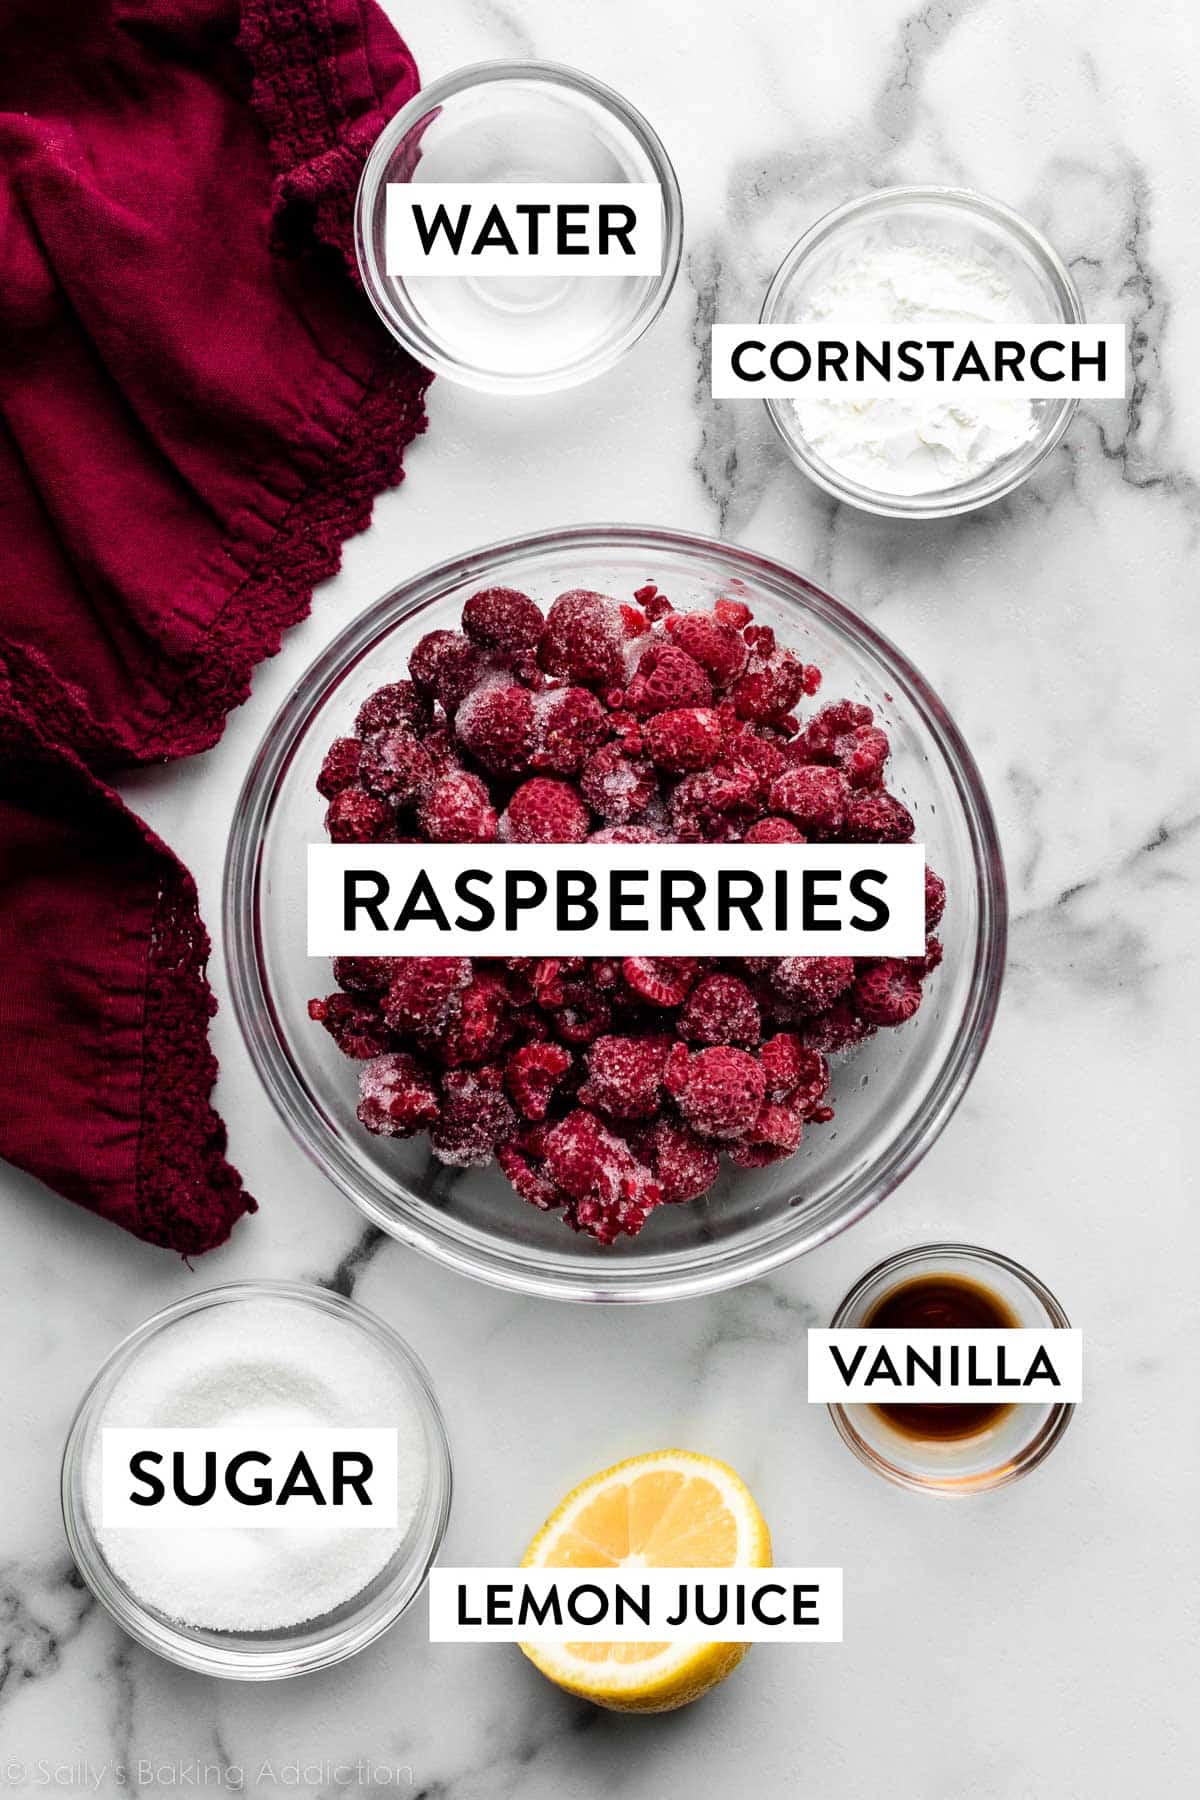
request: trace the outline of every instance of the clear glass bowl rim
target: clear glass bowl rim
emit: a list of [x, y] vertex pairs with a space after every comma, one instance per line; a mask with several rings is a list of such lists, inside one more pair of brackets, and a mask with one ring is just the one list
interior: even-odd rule
[[[1074, 1403], [1064, 1402], [1054, 1409], [1034, 1437], [1002, 1469], [941, 1483], [912, 1474], [889, 1461], [854, 1430], [844, 1405], [832, 1402], [826, 1407], [841, 1438], [865, 1466], [898, 1485], [915, 1492], [953, 1499], [996, 1490], [1025, 1476], [1042, 1463], [1059, 1442], [1075, 1411]], [[1058, 1298], [1030, 1269], [1001, 1253], [971, 1244], [955, 1242], [931, 1242], [912, 1246], [883, 1259], [859, 1277], [838, 1305], [829, 1329], [843, 1328], [851, 1318], [863, 1293], [885, 1276], [895, 1275], [898, 1281], [921, 1266], [953, 1258], [977, 1264], [983, 1272], [999, 1268], [1029, 1290], [1045, 1309], [1056, 1329], [1069, 1329], [1070, 1321]]]
[[[662, 141], [644, 116], [616, 90], [580, 70], [551, 61], [496, 59], [465, 65], [421, 88], [387, 123], [369, 153], [358, 184], [354, 210], [355, 254], [364, 289], [388, 331], [424, 366], [451, 381], [486, 392], [514, 395], [558, 392], [591, 380], [609, 370], [636, 344], [661, 314], [673, 290], [681, 259], [684, 217], [682, 196], [675, 170]], [[504, 375], [469, 371], [468, 366], [443, 355], [397, 314], [375, 257], [370, 228], [388, 162], [399, 140], [428, 113], [454, 96], [477, 86], [512, 80], [537, 81], [585, 94], [613, 115], [638, 142], [650, 162], [663, 196], [664, 224], [662, 271], [618, 339], [565, 373]]]
[[[818, 218], [789, 250], [771, 280], [760, 311], [759, 324], [775, 323], [780, 298], [806, 255], [843, 226], [869, 212], [919, 202], [949, 203], [982, 216], [1003, 227], [1031, 251], [1050, 276], [1064, 303], [1062, 323], [1079, 324], [1086, 320], [1081, 298], [1068, 268], [1044, 234], [1013, 208], [975, 190], [941, 185], [906, 185], [874, 190], [838, 205]], [[1079, 404], [1075, 399], [1059, 402], [1052, 427], [1007, 472], [925, 496], [886, 495], [843, 478], [810, 451], [802, 437], [785, 424], [786, 400], [766, 399], [764, 403], [772, 424], [793, 461], [824, 493], [880, 517], [929, 520], [959, 516], [993, 502], [1016, 490], [1061, 440]]]
[[[62, 1459], [60, 1489], [64, 1528], [75, 1564], [94, 1597], [131, 1637], [166, 1660], [212, 1677], [250, 1681], [278, 1680], [303, 1675], [347, 1660], [372, 1644], [399, 1619], [421, 1592], [441, 1545], [449, 1518], [453, 1489], [452, 1465], [444, 1418], [429, 1373], [407, 1342], [377, 1315], [349, 1298], [314, 1284], [279, 1279], [257, 1278], [224, 1283], [189, 1295], [157, 1311], [129, 1332], [104, 1359], [82, 1396], [68, 1433]], [[213, 1645], [181, 1624], [168, 1623], [146, 1608], [109, 1567], [97, 1545], [84, 1502], [85, 1456], [95, 1414], [120, 1374], [148, 1342], [179, 1319], [213, 1306], [258, 1296], [266, 1300], [293, 1300], [341, 1318], [351, 1317], [402, 1366], [429, 1430], [434, 1456], [418, 1534], [398, 1587], [395, 1577], [365, 1610], [345, 1620], [318, 1641], [290, 1646], [282, 1633], [249, 1649]]]
[[[1006, 959], [1007, 897], [1003, 863], [992, 811], [975, 761], [941, 701], [908, 659], [868, 622], [785, 565], [754, 551], [693, 534], [650, 526], [589, 524], [527, 535], [484, 547], [436, 565], [400, 584], [346, 626], [316, 658], [272, 719], [247, 772], [232, 823], [225, 868], [223, 919], [227, 973], [234, 1009], [256, 1071], [293, 1137], [330, 1180], [381, 1230], [462, 1273], [511, 1291], [573, 1301], [636, 1303], [695, 1297], [759, 1278], [854, 1224], [890, 1194], [932, 1146], [964, 1094], [991, 1033]], [[554, 551], [604, 552], [607, 547], [700, 556], [708, 570], [759, 583], [795, 605], [802, 605], [882, 664], [938, 747], [957, 791], [973, 848], [980, 909], [969, 999], [948, 1054], [919, 1111], [871, 1166], [770, 1242], [716, 1247], [678, 1267], [614, 1262], [604, 1266], [509, 1247], [482, 1255], [456, 1235], [432, 1208], [394, 1201], [402, 1217], [378, 1202], [335, 1137], [314, 1125], [314, 1113], [273, 1025], [273, 1004], [262, 975], [258, 898], [264, 831], [276, 794], [315, 706], [377, 640], [458, 582], [486, 584], [497, 566]]]

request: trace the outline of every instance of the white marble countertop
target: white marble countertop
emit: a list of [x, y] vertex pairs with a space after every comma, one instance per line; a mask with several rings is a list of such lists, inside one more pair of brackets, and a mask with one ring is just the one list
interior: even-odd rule
[[[677, 164], [688, 214], [684, 269], [664, 319], [616, 373], [563, 399], [502, 407], [439, 382], [403, 488], [387, 497], [213, 753], [129, 783], [130, 799], [192, 866], [214, 925], [228, 820], [248, 757], [289, 686], [323, 644], [383, 588], [467, 545], [574, 520], [647, 520], [731, 537], [792, 562], [876, 621], [940, 688], [981, 762], [1002, 826], [1014, 906], [1010, 968], [995, 1036], [965, 1102], [931, 1155], [895, 1196], [850, 1233], [771, 1279], [698, 1303], [617, 1311], [525, 1301], [465, 1282], [392, 1242], [376, 1242], [290, 1141], [255, 1080], [227, 1003], [213, 1027], [232, 1153], [263, 1209], [192, 1272], [3, 1170], [3, 1494], [0, 1500], [0, 1786], [75, 1786], [200, 1785], [322, 1793], [383, 1787], [445, 1800], [758, 1793], [863, 1800], [1104, 1800], [1181, 1791], [1197, 1765], [1195, 1527], [1200, 1445], [1181, 1377], [1197, 1344], [1195, 1203], [1182, 1180], [1194, 1113], [1195, 893], [1200, 397], [1194, 14], [1181, 0], [1135, 9], [1111, 0], [965, 0], [907, 11], [899, 0], [795, 10], [774, 3], [564, 6], [545, 0], [388, 0], [428, 76], [478, 58], [528, 53], [579, 65], [627, 92], [659, 129]], [[444, 1554], [451, 1563], [505, 1563], [569, 1484], [612, 1458], [672, 1441], [727, 1457], [754, 1485], [786, 1561], [845, 1565], [847, 1638], [841, 1648], [758, 1647], [730, 1682], [695, 1709], [655, 1721], [605, 1717], [558, 1694], [511, 1647], [429, 1648], [419, 1604], [380, 1645], [337, 1671], [271, 1688], [214, 1683], [163, 1664], [121, 1636], [72, 1575], [56, 1508], [60, 1445], [83, 1385], [118, 1338], [155, 1308], [204, 1284], [262, 1273], [330, 1279], [336, 1273], [416, 1345], [440, 1389], [456, 1457], [457, 1497]], [[761, 408], [704, 399], [706, 325], [752, 315], [783, 249], [826, 207], [873, 185], [929, 180], [979, 186], [1032, 216], [1072, 266], [1091, 316], [1130, 322], [1136, 383], [1127, 406], [1084, 407], [1050, 462], [1013, 499], [963, 521], [917, 528], [875, 521], [829, 503], [786, 462]], [[824, 1322], [852, 1277], [889, 1250], [946, 1233], [992, 1245], [1035, 1267], [1086, 1332], [1088, 1398], [1059, 1452], [1013, 1490], [955, 1506], [900, 1493], [855, 1464], [804, 1394], [805, 1325]]]

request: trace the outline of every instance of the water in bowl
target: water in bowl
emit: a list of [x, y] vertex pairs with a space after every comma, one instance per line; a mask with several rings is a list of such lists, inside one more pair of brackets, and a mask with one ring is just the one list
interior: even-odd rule
[[[575, 368], [605, 351], [634, 317], [654, 282], [652, 277], [612, 275], [587, 277], [556, 274], [494, 277], [424, 276], [392, 279], [424, 330], [449, 360], [500, 376], [542, 376]], [[654, 170], [641, 144], [620, 121], [584, 92], [557, 90], [534, 80], [487, 84], [434, 114], [421, 132], [411, 179], [417, 183], [618, 183], [654, 181]]]

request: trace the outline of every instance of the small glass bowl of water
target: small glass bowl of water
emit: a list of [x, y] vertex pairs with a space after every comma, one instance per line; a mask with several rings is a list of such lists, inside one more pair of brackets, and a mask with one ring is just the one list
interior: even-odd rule
[[[682, 203], [674, 171], [661, 143], [646, 121], [621, 96], [582, 73], [547, 62], [491, 62], [467, 67], [429, 85], [391, 120], [372, 148], [358, 190], [355, 222], [357, 255], [365, 289], [389, 330], [422, 365], [457, 383], [503, 395], [548, 393], [588, 381], [614, 365], [641, 337], [665, 306], [678, 269], [682, 235]], [[651, 183], [658, 186], [662, 207], [662, 265], [657, 275], [391, 276], [385, 266], [386, 199], [389, 183]]]

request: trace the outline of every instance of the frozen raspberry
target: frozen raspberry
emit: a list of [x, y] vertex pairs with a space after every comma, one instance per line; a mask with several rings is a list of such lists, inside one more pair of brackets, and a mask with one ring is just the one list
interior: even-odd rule
[[574, 979], [584, 974], [589, 968], [588, 959], [579, 955], [556, 958], [540, 959], [537, 963], [532, 977], [538, 1001], [541, 1006], [556, 1007], [563, 1005], [570, 994], [580, 992], [591, 993], [591, 981], [581, 983]]
[[460, 632], [436, 628], [421, 638], [410, 655], [409, 667], [412, 680], [424, 694], [436, 696], [449, 716], [453, 714], [461, 702], [482, 677], [487, 667], [486, 659], [478, 647]]
[[649, 1169], [634, 1156], [628, 1144], [606, 1128], [595, 1115], [580, 1108], [568, 1114], [546, 1137], [546, 1166], [551, 1180], [571, 1198], [570, 1223], [604, 1242], [613, 1242], [619, 1234], [637, 1235], [649, 1211], [662, 1201], [662, 1190]]
[[519, 1121], [516, 1133], [511, 1141], [515, 1147], [538, 1163], [543, 1163], [546, 1155], [546, 1145], [548, 1137], [558, 1120], [542, 1121]]
[[749, 1134], [750, 1145], [766, 1147], [790, 1153], [796, 1149], [802, 1139], [803, 1119], [799, 1111], [789, 1106], [769, 1101], [762, 1106]]
[[866, 1020], [859, 1011], [851, 994], [847, 993], [842, 996], [826, 1011], [810, 1020], [804, 1027], [804, 1041], [811, 1047], [828, 1055], [852, 1048], [873, 1035], [877, 1029], [876, 1025]]
[[644, 737], [646, 750], [655, 765], [669, 773], [680, 774], [709, 767], [721, 754], [724, 736], [720, 714], [712, 708], [686, 708], [656, 714], [647, 721]]
[[661, 1189], [651, 1179], [648, 1172], [643, 1171], [637, 1182], [630, 1178], [630, 1194], [622, 1194], [615, 1200], [607, 1201], [596, 1196], [564, 1205], [563, 1218], [574, 1230], [591, 1236], [604, 1245], [612, 1245], [622, 1233], [635, 1236], [640, 1232], [653, 1208], [661, 1203]]
[[478, 776], [464, 771], [452, 771], [439, 778], [421, 798], [418, 814], [418, 824], [426, 839], [432, 842], [480, 843], [492, 841], [497, 835], [498, 821], [486, 787]]
[[586, 1045], [610, 1030], [612, 1025], [612, 1009], [608, 1001], [585, 981], [566, 984], [560, 1005], [552, 1013], [555, 1035], [566, 1043], [578, 1046]]
[[449, 724], [443, 721], [421, 736], [420, 741], [433, 764], [437, 776], [456, 772], [464, 767], [457, 751], [457, 744]]
[[655, 843], [663, 841], [661, 834], [652, 827], [638, 824], [606, 826], [590, 834], [588, 841], [594, 843], [631, 844], [644, 843]]
[[856, 740], [853, 749], [843, 758], [842, 767], [853, 787], [874, 787], [882, 784], [884, 769], [890, 753], [890, 743], [885, 733], [877, 727], [867, 727], [855, 734]]
[[561, 1206], [565, 1197], [560, 1189], [539, 1169], [534, 1167], [526, 1153], [512, 1144], [500, 1146], [496, 1153], [497, 1163], [519, 1196], [542, 1211], [554, 1210]]
[[803, 765], [786, 770], [771, 786], [769, 800], [772, 811], [792, 817], [809, 837], [834, 838], [842, 826], [846, 815], [846, 781], [841, 772], [831, 768]]
[[580, 778], [580, 789], [591, 810], [608, 823], [627, 824], [643, 812], [657, 793], [657, 783], [651, 763], [625, 756], [615, 744], [608, 744], [595, 751], [584, 764]]
[[579, 1049], [584, 1044], [591, 1044], [606, 1031], [612, 1031], [612, 1007], [601, 994], [574, 994], [551, 1014], [555, 1036]]
[[674, 612], [668, 617], [665, 627], [673, 642], [695, 659], [709, 675], [717, 688], [726, 688], [745, 669], [749, 654], [746, 642], [737, 630], [721, 622], [711, 614], [700, 612]]
[[472, 961], [464, 957], [405, 957], [394, 959], [392, 978], [383, 1003], [383, 1016], [389, 1028], [398, 1033], [412, 1033], [427, 1040], [442, 1037], [459, 1014], [463, 994], [472, 981]]
[[753, 617], [750, 607], [743, 602], [725, 598], [717, 600], [713, 610], [715, 618], [720, 622], [736, 630], [740, 630], [750, 623]]
[[460, 742], [483, 767], [495, 774], [520, 774], [530, 766], [534, 745], [535, 700], [526, 688], [500, 680], [493, 683], [482, 683], [463, 699], [455, 718], [455, 732]]
[[441, 1162], [456, 1167], [485, 1166], [493, 1160], [499, 1148], [512, 1138], [517, 1128], [517, 1117], [501, 1089], [499, 1073], [486, 1066], [482, 1069], [450, 1069], [444, 1077], [441, 1114], [430, 1132], [431, 1148]]
[[672, 1039], [665, 1036], [634, 1037], [620, 1036], [603, 1036], [596, 1039], [587, 1053], [588, 1078], [578, 1093], [582, 1103], [606, 1113], [614, 1119], [641, 1119], [654, 1117], [661, 1108], [663, 1070]]
[[694, 658], [673, 643], [656, 638], [650, 644], [640, 659], [626, 695], [628, 708], [643, 717], [684, 708], [709, 707], [712, 699], [712, 685], [706, 672]]
[[759, 1007], [748, 986], [734, 975], [715, 974], [703, 978], [691, 992], [680, 1016], [679, 1034], [690, 1042], [705, 1045], [751, 1045], [757, 1043], [761, 1034], [761, 1020]]
[[356, 718], [355, 729], [360, 737], [366, 739], [380, 732], [398, 728], [408, 728], [418, 737], [432, 726], [433, 714], [429, 699], [410, 681], [400, 681], [382, 687], [374, 692], [363, 704]]
[[436, 1048], [440, 1058], [449, 1067], [482, 1063], [491, 1059], [513, 1036], [506, 985], [496, 975], [477, 973], [468, 987], [462, 991], [458, 1010]]
[[748, 843], [807, 843], [805, 835], [792, 820], [776, 817], [768, 817], [757, 822], [747, 831], [744, 841]]
[[756, 805], [765, 804], [773, 782], [788, 768], [788, 759], [779, 745], [743, 728], [730, 739], [727, 749], [727, 759], [731, 764], [752, 770], [755, 778], [753, 800]]
[[543, 958], [536, 960], [529, 974], [530, 983], [538, 1006], [553, 1007], [561, 1005], [564, 999], [566, 977], [572, 972], [569, 966], [570, 959]]
[[875, 787], [880, 785], [890, 750], [890, 743], [885, 733], [873, 724], [873, 711], [866, 706], [845, 700], [825, 706], [805, 727], [791, 747], [797, 762], [839, 766], [852, 787]]
[[682, 1203], [699, 1197], [713, 1186], [720, 1172], [720, 1153], [714, 1145], [706, 1143], [686, 1126], [663, 1120], [657, 1124], [652, 1135], [651, 1164], [661, 1188], [664, 1204]]
[[803, 694], [805, 685], [805, 670], [801, 660], [786, 650], [774, 650], [768, 655], [754, 658], [748, 669], [733, 685], [731, 693], [739, 717], [758, 722], [772, 722], [789, 714]]
[[435, 1122], [439, 1112], [438, 1092], [431, 1076], [413, 1056], [400, 1051], [376, 1056], [360, 1073], [360, 1099], [356, 1114], [366, 1129], [378, 1135], [407, 1137]]
[[514, 681], [538, 696], [554, 685], [553, 679], [542, 670], [537, 660], [536, 649], [528, 649], [509, 653], [493, 653], [497, 661], [510, 672]]
[[591, 830], [591, 819], [587, 808], [576, 789], [564, 781], [536, 777], [521, 785], [512, 796], [503, 818], [501, 836], [507, 841], [518, 843], [582, 843]]
[[324, 999], [311, 999], [308, 1004], [309, 1017], [325, 1027], [343, 1054], [354, 1060], [364, 1060], [378, 1056], [388, 1048], [388, 1035], [377, 1013], [345, 993], [337, 992]]
[[673, 611], [672, 603], [666, 595], [659, 592], [653, 583], [635, 591], [635, 597], [644, 612], [649, 623], [653, 624], [668, 617]]
[[686, 1121], [703, 1136], [720, 1140], [736, 1140], [749, 1134], [764, 1099], [764, 1077], [757, 1059], [746, 1051], [728, 1046], [708, 1048], [690, 1055], [682, 1043], [673, 1049], [666, 1064], [665, 1081]]
[[465, 603], [462, 615], [462, 629], [466, 636], [481, 647], [506, 652], [515, 652], [536, 647], [546, 624], [540, 607], [528, 596], [517, 590], [497, 586], [476, 592]]
[[590, 751], [602, 744], [609, 734], [609, 718], [599, 700], [586, 688], [569, 687], [550, 691], [538, 697], [536, 704], [535, 748], [529, 766], [543, 772], [564, 775], [577, 775]]
[[573, 1199], [582, 1198], [602, 1187], [607, 1193], [619, 1191], [621, 1169], [633, 1158], [628, 1146], [605, 1126], [594, 1114], [582, 1109], [575, 1109], [549, 1131], [543, 1143], [549, 1176]]
[[621, 679], [624, 669], [624, 627], [619, 604], [611, 598], [588, 590], [571, 590], [560, 595], [550, 607], [538, 654], [542, 669], [586, 686], [610, 686]]
[[914, 835], [915, 825], [911, 814], [902, 802], [883, 789], [851, 792], [846, 808], [843, 832], [847, 841], [885, 843], [910, 841]]
[[331, 799], [342, 790], [354, 785], [357, 781], [363, 745], [357, 738], [339, 738], [334, 740], [326, 754], [315, 784], [318, 792], [326, 799]]
[[325, 814], [325, 829], [334, 843], [366, 843], [382, 841], [394, 834], [394, 815], [392, 809], [380, 799], [356, 787], [344, 789], [334, 796]]
[[[607, 715], [609, 721], [611, 737], [625, 755], [635, 756], [642, 753], [645, 746], [645, 734], [643, 722], [626, 711], [618, 711]], [[624, 695], [620, 693], [619, 697], [622, 707], [624, 703]]]
[[854, 959], [843, 957], [796, 957], [780, 959], [770, 974], [771, 985], [795, 1011], [803, 1015], [814, 1015], [825, 1011], [852, 985], [855, 973]]
[[941, 965], [944, 955], [944, 947], [940, 939], [936, 936], [929, 936], [926, 941], [926, 949], [923, 957], [914, 960], [914, 966], [919, 965], [919, 972], [923, 978], [936, 970]]
[[927, 865], [925, 873], [925, 920], [927, 932], [933, 930], [940, 922], [944, 913], [946, 901], [946, 893], [945, 882]]
[[677, 784], [670, 803], [670, 818], [676, 837], [680, 842], [729, 841], [740, 836], [749, 820], [756, 783], [754, 772], [744, 765], [723, 763], [712, 768], [687, 775]]
[[874, 713], [870, 706], [844, 698], [825, 705], [813, 716], [797, 739], [796, 747], [798, 756], [803, 752], [802, 760], [840, 763], [839, 743], [859, 729], [871, 726], [874, 721]]
[[903, 1024], [915, 1014], [919, 1007], [922, 995], [921, 979], [906, 960], [891, 958], [869, 965], [859, 973], [854, 983], [853, 998], [859, 1014], [871, 1024], [890, 1026]]
[[786, 1159], [794, 1152], [785, 1148], [747, 1140], [743, 1140], [726, 1146], [729, 1161], [736, 1167], [745, 1170], [755, 1170]]
[[529, 1120], [541, 1120], [545, 1118], [556, 1089], [573, 1063], [572, 1054], [560, 1044], [549, 1042], [525, 1043], [510, 1054], [505, 1066], [505, 1080], [508, 1091], [519, 1113]]
[[622, 973], [629, 988], [642, 999], [655, 1006], [677, 1007], [683, 1002], [695, 981], [699, 966], [697, 960], [685, 957], [651, 958], [629, 957], [622, 961]]
[[829, 1085], [829, 1068], [823, 1056], [793, 1033], [780, 1033], [762, 1043], [759, 1058], [764, 1075], [766, 1099], [773, 1102], [786, 1101], [807, 1117], [821, 1105]]
[[433, 781], [435, 772], [432, 758], [406, 727], [399, 727], [375, 736], [362, 748], [361, 769], [362, 785], [369, 791], [399, 807], [407, 806]]
[[420, 638], [409, 656], [409, 669], [412, 683], [429, 704], [436, 693], [437, 669], [443, 654], [457, 646], [459, 655], [464, 644], [473, 649], [461, 633], [449, 628], [437, 628], [425, 634]]
[[334, 958], [332, 966], [335, 979], [341, 987], [351, 992], [366, 995], [379, 994], [388, 986], [396, 970], [396, 960], [388, 957], [342, 956]]

